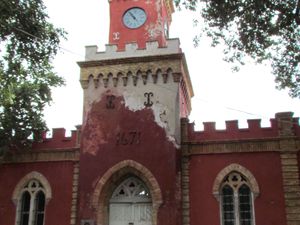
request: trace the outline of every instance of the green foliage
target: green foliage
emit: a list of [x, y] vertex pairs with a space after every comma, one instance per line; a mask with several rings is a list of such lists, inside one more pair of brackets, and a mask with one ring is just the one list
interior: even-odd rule
[[[199, 9], [204, 20], [204, 27], [202, 31], [204, 33], [212, 39], [212, 47], [221, 44], [225, 44], [224, 52], [226, 61], [235, 63], [235, 65], [244, 65], [248, 55], [258, 63], [270, 60], [278, 89], [288, 89], [291, 97], [300, 97], [300, 18], [299, 14], [300, 8], [300, 0], [290, 0], [286, 1], [274, 0], [174, 0], [178, 9], [182, 6], [190, 10], [194, 10]], [[194, 39], [196, 46], [199, 41], [200, 36]]]
[[35, 139], [41, 138], [41, 133], [47, 129], [43, 116], [43, 110], [46, 104], [51, 103], [51, 88], [60, 86], [64, 83], [63, 79], [55, 74], [51, 65], [51, 61], [59, 48], [59, 39], [64, 37], [65, 33], [62, 29], [55, 28], [52, 24], [47, 21], [48, 17], [46, 13], [42, 0], [0, 0], [0, 44], [1, 48], [0, 57], [0, 153], [11, 148], [20, 149], [30, 148], [30, 142], [29, 137], [33, 135]]

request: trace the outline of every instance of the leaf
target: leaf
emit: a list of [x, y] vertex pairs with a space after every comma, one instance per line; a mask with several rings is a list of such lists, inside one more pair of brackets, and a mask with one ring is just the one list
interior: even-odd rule
[[2, 0], [0, 3], [0, 40], [2, 44], [0, 63], [0, 149], [6, 151], [10, 148], [14, 148], [21, 149], [30, 148], [31, 144], [30, 136], [34, 133], [36, 137], [41, 137], [40, 133], [47, 129], [43, 116], [43, 110], [46, 104], [51, 103], [51, 88], [60, 86], [64, 84], [63, 79], [53, 72], [53, 68], [51, 62], [59, 48], [60, 39], [65, 38], [65, 34], [64, 30], [55, 27], [47, 21], [48, 17], [45, 11], [45, 7], [42, 1], [38, 0], [28, 0], [18, 1]]
[[269, 61], [272, 65], [273, 72], [278, 89], [289, 89], [291, 97], [300, 97], [300, 81], [299, 83], [300, 69], [299, 63], [300, 55], [300, 46], [299, 6], [300, 0], [281, 1], [265, 0], [264, 1], [258, 0], [245, 1], [237, 0], [176, 0], [175, 2], [177, 7], [184, 6], [189, 10], [193, 11], [197, 8], [200, 9], [201, 16], [204, 20], [204, 26], [199, 35], [196, 36], [193, 41], [196, 47], [199, 43], [202, 33], [211, 38], [213, 47], [221, 44], [225, 44], [224, 55], [225, 61], [232, 63], [235, 72], [239, 66], [244, 65], [248, 56], [258, 63]]

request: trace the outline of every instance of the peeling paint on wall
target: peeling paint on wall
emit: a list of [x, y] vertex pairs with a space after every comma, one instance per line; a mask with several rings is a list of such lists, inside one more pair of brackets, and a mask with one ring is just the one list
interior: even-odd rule
[[126, 106], [129, 110], [134, 111], [141, 110], [145, 107], [144, 104], [143, 100], [134, 92], [130, 91], [124, 91], [123, 95], [125, 103], [125, 108]]
[[157, 19], [155, 23], [150, 23], [146, 25], [145, 30], [147, 31], [146, 36], [146, 38], [155, 39], [157, 39], [157, 37], [161, 36], [161, 35], [164, 31], [163, 21], [162, 16], [162, 10], [161, 6], [162, 6], [161, 0], [157, 0], [155, 3], [157, 13]]
[[[167, 107], [161, 103], [160, 102], [156, 102], [151, 106], [152, 112], [153, 110], [154, 119], [157, 125], [161, 127], [165, 130], [168, 140], [172, 142], [175, 146], [177, 148], [179, 148], [174, 137], [171, 133], [171, 128], [170, 130], [168, 119], [171, 119], [167, 116], [169, 116], [169, 111]], [[134, 92], [125, 91], [124, 93], [124, 97], [125, 105], [128, 109], [132, 111], [136, 111], [141, 110], [145, 108], [144, 104], [144, 100], [141, 99], [141, 96], [139, 96]]]
[[172, 142], [176, 148], [179, 148], [179, 144], [178, 146], [174, 137], [171, 133], [171, 132], [168, 121], [168, 111], [169, 111], [167, 107], [160, 103], [155, 103], [151, 108], [153, 112], [155, 120], [156, 123], [165, 130], [168, 140]]

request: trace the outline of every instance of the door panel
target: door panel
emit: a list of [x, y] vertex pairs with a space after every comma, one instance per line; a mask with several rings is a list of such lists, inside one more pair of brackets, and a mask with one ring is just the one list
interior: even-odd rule
[[151, 203], [112, 203], [110, 204], [109, 219], [109, 224], [112, 225], [132, 225], [130, 224], [137, 225], [151, 225], [152, 223], [152, 208]]

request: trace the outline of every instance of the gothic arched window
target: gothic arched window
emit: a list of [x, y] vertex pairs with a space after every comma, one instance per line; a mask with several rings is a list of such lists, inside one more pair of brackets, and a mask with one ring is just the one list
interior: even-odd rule
[[232, 172], [225, 177], [221, 185], [220, 190], [220, 204], [222, 215], [222, 225], [254, 225], [253, 208], [253, 195], [246, 178], [241, 174], [236, 172]]
[[258, 196], [260, 192], [258, 184], [255, 178], [251, 172], [244, 167], [238, 164], [233, 163], [235, 164], [231, 164], [220, 171], [215, 180], [213, 186], [213, 194], [219, 202], [220, 206], [221, 218], [221, 225], [255, 225], [254, 203], [254, 199]]
[[42, 225], [44, 224], [45, 202], [45, 197], [43, 185], [38, 181], [36, 180], [30, 180], [23, 188], [20, 201], [18, 207], [18, 215], [19, 219], [17, 221], [17, 225]]
[[15, 202], [17, 211], [16, 216], [16, 225], [44, 225], [45, 215], [45, 207], [47, 203], [51, 198], [52, 194], [50, 186], [46, 178], [41, 174], [37, 172], [32, 172], [27, 175], [19, 182], [14, 191], [12, 200]]

